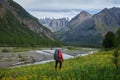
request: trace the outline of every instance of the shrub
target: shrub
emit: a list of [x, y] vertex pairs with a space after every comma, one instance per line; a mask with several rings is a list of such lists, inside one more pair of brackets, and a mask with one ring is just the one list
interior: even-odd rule
[[0, 52], [10, 52], [8, 49], [4, 49]]
[[119, 54], [117, 49], [115, 52], [114, 50], [113, 58], [113, 62], [117, 70], [118, 68], [119, 58]]

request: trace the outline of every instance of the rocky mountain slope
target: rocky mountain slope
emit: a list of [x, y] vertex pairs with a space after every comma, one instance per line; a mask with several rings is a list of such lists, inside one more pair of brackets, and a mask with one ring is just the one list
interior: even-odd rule
[[53, 32], [59, 31], [60, 30], [64, 28], [68, 25], [69, 19], [67, 18], [54, 19], [53, 17], [53, 19], [49, 18], [42, 18], [38, 21], [40, 21], [40, 23], [48, 28]]
[[57, 38], [59, 39], [67, 44], [78, 45], [89, 45], [100, 46], [102, 43], [103, 38], [105, 34], [109, 31], [116, 32], [120, 27], [120, 8], [113, 7], [113, 8], [108, 9], [106, 8], [104, 9], [100, 12], [87, 19], [81, 23], [78, 19], [77, 23], [73, 26], [77, 26], [75, 28], [71, 29], [70, 30], [63, 33], [64, 32], [59, 33], [58, 35], [57, 33]]
[[76, 16], [73, 18], [72, 19], [69, 23], [67, 27], [71, 29], [73, 29], [79, 25], [83, 22], [91, 17], [92, 15], [85, 11], [80, 12], [77, 16]]
[[40, 24], [37, 18], [36, 18], [32, 16], [24, 9], [19, 5], [12, 0], [0, 0], [0, 46], [18, 46], [35, 45], [40, 45], [49, 44], [49, 42], [52, 43], [56, 40], [50, 30], [49, 30], [45, 27]]

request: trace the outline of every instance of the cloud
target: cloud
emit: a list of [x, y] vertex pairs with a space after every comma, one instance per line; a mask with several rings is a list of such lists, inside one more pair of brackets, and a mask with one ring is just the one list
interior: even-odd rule
[[33, 10], [28, 10], [31, 14], [38, 18], [43, 18], [47, 17], [52, 18], [58, 18], [67, 17], [71, 18], [75, 16], [76, 15], [82, 11], [80, 10], [48, 10], [50, 9], [46, 10], [37, 10], [31, 9]]
[[[43, 17], [46, 15], [47, 18], [47, 16], [49, 17], [50, 15], [53, 16], [52, 14], [55, 14], [53, 15], [57, 17], [62, 16], [60, 17], [65, 16], [69, 16], [71, 17], [80, 12], [80, 11], [77, 10], [85, 10], [89, 11], [89, 9], [91, 13], [95, 13], [94, 10], [99, 10], [104, 8], [119, 7], [120, 7], [120, 0], [13, 0], [15, 1], [21, 5], [29, 12], [33, 15], [38, 17], [39, 18], [40, 16]], [[92, 10], [94, 11], [91, 11]]]
[[71, 18], [78, 14], [78, 12], [43, 12], [37, 11], [33, 11], [31, 12], [30, 10], [30, 13], [36, 17], [40, 19], [41, 18], [49, 17], [50, 18], [58, 18], [67, 17]]
[[57, 10], [53, 10], [45, 9], [47, 10], [33, 9], [29, 9], [28, 11], [33, 15], [36, 17], [41, 18], [49, 17], [50, 18], [58, 18], [67, 17], [72, 18], [78, 14], [82, 11], [86, 11], [90, 13], [90, 14], [94, 14], [100, 11], [101, 10], [96, 9], [92, 10], [88, 10], [78, 9], [71, 9]]
[[85, 8], [90, 9], [98, 9], [99, 7], [99, 9], [107, 7], [118, 6], [119, 3], [120, 5], [120, 0], [13, 0], [19, 3], [25, 8], [27, 9], [32, 8], [47, 9], [66, 9], [64, 8], [69, 9], [79, 9], [77, 8], [82, 9], [87, 9]]
[[115, 4], [119, 4], [120, 6], [120, 0], [107, 0], [107, 2]]

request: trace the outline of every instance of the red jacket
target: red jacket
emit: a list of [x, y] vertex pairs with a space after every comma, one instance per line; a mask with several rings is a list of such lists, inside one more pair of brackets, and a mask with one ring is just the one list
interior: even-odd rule
[[63, 56], [61, 51], [59, 49], [58, 53], [58, 57], [59, 61], [63, 61]]

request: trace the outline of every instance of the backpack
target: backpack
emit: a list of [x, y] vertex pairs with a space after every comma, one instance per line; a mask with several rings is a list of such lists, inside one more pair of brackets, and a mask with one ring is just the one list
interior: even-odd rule
[[58, 51], [60, 50], [56, 49], [54, 55], [54, 60], [56, 60], [57, 62], [58, 58]]

